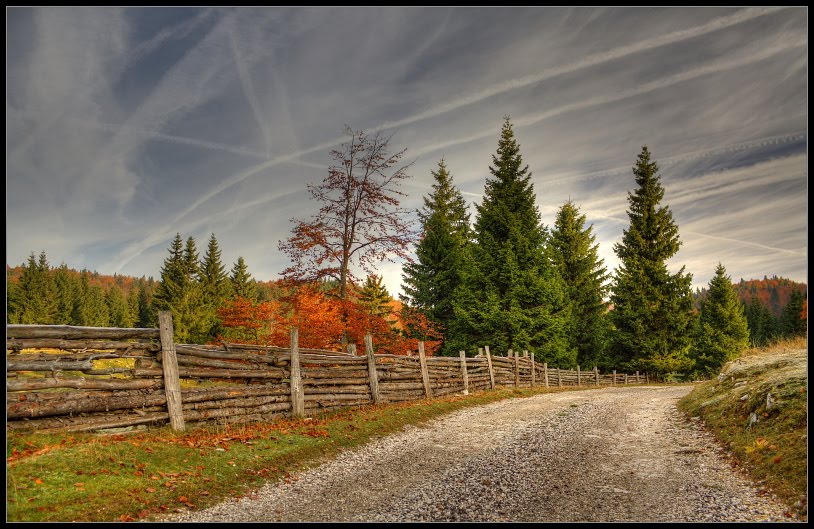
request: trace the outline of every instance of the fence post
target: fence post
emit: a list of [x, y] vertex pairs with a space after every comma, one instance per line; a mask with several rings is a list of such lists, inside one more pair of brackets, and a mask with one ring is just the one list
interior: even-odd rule
[[597, 366], [595, 365], [594, 369], [596, 384], [598, 386], [600, 386], [600, 378]]
[[548, 362], [544, 363], [544, 383], [546, 388], [550, 387], [549, 386], [549, 381], [548, 372], [547, 363]]
[[431, 399], [432, 393], [428, 371], [427, 361], [424, 348], [424, 342], [419, 340], [418, 345], [419, 355], [422, 378], [426, 397]]
[[649, 384], [649, 377], [648, 372], [645, 372], [645, 380], [646, 384]]
[[512, 357], [513, 355], [514, 369], [514, 375], [515, 388], [519, 387], [520, 383], [519, 368], [519, 352], [517, 351], [512, 352], [511, 348], [509, 351], [509, 356]]
[[639, 379], [639, 372], [638, 369], [635, 373], [636, 382], [634, 383], [639, 384], [640, 380]]
[[[528, 357], [530, 357], [531, 375], [531, 387], [535, 387], [536, 385], [536, 374], [535, 372], [536, 368], [535, 364], [534, 355], [532, 354]], [[527, 353], [528, 352], [524, 350], [524, 357]]]
[[459, 355], [461, 363], [462, 376], [463, 382], [463, 395], [469, 395], [468, 384], [468, 376], [466, 360], [465, 351], [459, 351]]
[[562, 382], [561, 369], [559, 368], [557, 368], [557, 379], [558, 387], [562, 387]]
[[494, 372], [490, 353], [489, 346], [485, 346], [485, 350], [487, 361], [490, 380], [491, 389], [495, 390], [495, 383]]
[[613, 373], [612, 385], [615, 386], [616, 384], [616, 371], [614, 368]]
[[172, 315], [170, 311], [159, 311], [159, 328], [162, 353], [162, 363], [165, 393], [168, 412], [171, 428], [175, 431], [183, 431], [185, 427], [182, 409], [182, 398], [180, 386], [179, 373], [173, 333]]
[[290, 379], [291, 411], [293, 417], [300, 417], [304, 416], [304, 391], [301, 374], [301, 370], [299, 354], [298, 333], [298, 327], [293, 327], [290, 331]]
[[577, 386], [581, 386], [580, 365], [577, 365]]
[[628, 383], [628, 375], [626, 372], [624, 375], [624, 385], [627, 385]]
[[378, 379], [375, 362], [374, 352], [371, 334], [366, 334], [364, 338], [366, 351], [368, 362], [369, 381], [371, 394], [371, 398], [374, 404], [379, 404], [381, 400], [378, 384]]

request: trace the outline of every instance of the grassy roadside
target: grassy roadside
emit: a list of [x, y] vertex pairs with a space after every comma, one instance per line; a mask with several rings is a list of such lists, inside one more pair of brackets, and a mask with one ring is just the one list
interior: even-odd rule
[[679, 408], [690, 416], [702, 418], [706, 428], [712, 432], [727, 446], [734, 459], [764, 490], [771, 491], [789, 507], [789, 513], [801, 519], [807, 519], [807, 340], [801, 339], [781, 342], [769, 347], [749, 350], [746, 354], [726, 365], [718, 378], [698, 385], [692, 392], [678, 403]]
[[356, 447], [374, 438], [398, 431], [408, 424], [418, 424], [455, 410], [511, 398], [526, 397], [546, 392], [571, 391], [575, 389], [505, 389], [420, 401], [354, 408], [301, 420], [283, 419], [270, 423], [246, 425], [193, 427], [186, 432], [174, 433], [168, 427], [124, 435], [69, 434], [54, 435], [9, 434], [7, 440], [7, 522], [49, 522], [148, 521], [161, 513], [190, 508], [201, 509], [229, 498], [246, 494], [268, 480], [287, 479], [290, 473], [322, 462], [344, 449]]

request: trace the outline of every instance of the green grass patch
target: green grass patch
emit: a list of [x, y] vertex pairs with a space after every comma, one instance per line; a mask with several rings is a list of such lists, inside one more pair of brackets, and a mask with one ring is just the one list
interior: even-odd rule
[[700, 384], [677, 404], [687, 415], [701, 417], [706, 428], [711, 431], [728, 447], [736, 462], [740, 464], [752, 478], [787, 504], [791, 513], [803, 518], [807, 518], [807, 342], [803, 341], [782, 342], [770, 347], [751, 351], [725, 366], [720, 377]]
[[168, 427], [126, 434], [105, 435], [84, 433], [55, 435], [7, 433], [7, 521], [44, 522], [89, 522], [151, 520], [163, 513], [184, 509], [202, 509], [232, 497], [242, 496], [271, 480], [286, 479], [290, 473], [322, 463], [343, 450], [361, 445], [374, 438], [397, 432], [407, 425], [418, 424], [456, 410], [509, 398], [521, 398], [543, 393], [578, 389], [504, 388], [498, 390], [418, 401], [352, 408], [299, 420], [288, 418], [266, 423], [221, 426], [213, 425], [189, 427], [187, 432], [172, 432]]

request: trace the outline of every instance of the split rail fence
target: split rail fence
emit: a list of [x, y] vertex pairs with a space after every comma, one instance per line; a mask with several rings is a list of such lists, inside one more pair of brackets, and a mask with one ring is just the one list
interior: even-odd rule
[[486, 346], [474, 358], [461, 351], [459, 357], [427, 357], [421, 342], [417, 357], [374, 353], [371, 335], [365, 337], [365, 355], [356, 355], [354, 345], [349, 353], [299, 348], [297, 328], [291, 330], [290, 348], [234, 344], [215, 346], [174, 344], [170, 312], [161, 312], [158, 329], [135, 329], [59, 326], [7, 325], [7, 431], [30, 430], [41, 432], [91, 431], [145, 425], [159, 426], [169, 423], [174, 430], [183, 430], [186, 423], [213, 421], [224, 423], [263, 421], [286, 415], [298, 417], [349, 406], [423, 399], [441, 395], [491, 389], [501, 386], [528, 387], [603, 386], [647, 383], [647, 375], [615, 373], [601, 375], [597, 369], [587, 371], [550, 368], [527, 354], [509, 351], [507, 356], [494, 356]]

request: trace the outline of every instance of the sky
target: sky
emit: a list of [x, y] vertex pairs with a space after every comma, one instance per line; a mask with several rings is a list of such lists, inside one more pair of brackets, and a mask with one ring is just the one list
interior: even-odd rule
[[[277, 244], [291, 235], [293, 219], [310, 220], [321, 205], [311, 199], [306, 186], [320, 183], [334, 160], [329, 153], [346, 142], [345, 128], [389, 134], [392, 153], [403, 149], [410, 176], [400, 187], [407, 220], [415, 220], [442, 157], [475, 218], [505, 117], [510, 117], [523, 161], [528, 164], [542, 223], [552, 228], [557, 210], [569, 199], [585, 214], [605, 266], [611, 274], [619, 264], [613, 249], [628, 226], [628, 193], [636, 189], [631, 169], [645, 144], [659, 165], [665, 205], [673, 212], [683, 246], [667, 264], [673, 272], [685, 266], [696, 288], [706, 287], [720, 262], [734, 281], [776, 275], [807, 283], [808, 7], [551, 8], [547, 7], [6, 7], [6, 203], [7, 265], [16, 266], [44, 250], [51, 265], [157, 279], [174, 236], [194, 237], [202, 256], [212, 233], [216, 235], [227, 271], [241, 255], [254, 279], [273, 280], [291, 263]], [[402, 260], [376, 266], [392, 296], [401, 293]]]

